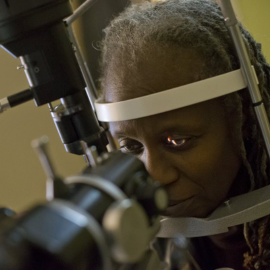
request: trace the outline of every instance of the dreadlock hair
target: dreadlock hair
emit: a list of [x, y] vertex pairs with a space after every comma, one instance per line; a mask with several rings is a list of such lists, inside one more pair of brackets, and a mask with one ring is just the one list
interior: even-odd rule
[[[117, 18], [113, 20], [105, 30], [105, 37], [103, 41], [101, 67], [102, 72], [101, 85], [101, 91], [104, 87], [104, 81], [111, 66], [119, 63], [127, 69], [135, 72], [138, 59], [142, 57], [147, 59], [149, 51], [153, 48], [163, 50], [164, 54], [168, 54], [168, 49], [175, 48], [192, 50], [198, 53], [206, 63], [196, 79], [200, 80], [228, 72], [239, 68], [239, 63], [228, 31], [225, 26], [222, 14], [218, 5], [212, 0], [168, 0], [163, 2], [145, 3], [131, 6]], [[269, 184], [269, 170], [267, 154], [250, 99], [248, 91], [243, 90], [223, 97], [224, 110], [228, 115], [231, 133], [235, 144], [241, 154], [242, 162], [248, 174], [250, 191]], [[245, 224], [245, 237], [250, 250], [245, 256], [245, 268], [250, 269], [266, 269], [264, 265], [270, 265], [270, 233], [265, 225], [269, 223], [269, 217]], [[255, 41], [247, 31], [240, 25], [241, 30], [252, 64], [255, 69], [259, 82], [259, 86], [268, 117], [270, 116], [270, 98], [268, 90], [270, 89], [270, 68], [261, 52], [261, 45]]]

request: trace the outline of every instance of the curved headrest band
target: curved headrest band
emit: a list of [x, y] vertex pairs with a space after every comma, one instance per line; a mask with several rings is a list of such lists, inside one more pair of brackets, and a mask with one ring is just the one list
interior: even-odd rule
[[148, 95], [123, 101], [112, 103], [104, 103], [100, 100], [96, 100], [95, 104], [98, 120], [105, 122], [121, 121], [134, 119], [144, 117], [169, 111], [187, 106], [208, 100], [222, 96], [242, 89], [248, 86], [240, 69], [234, 71], [210, 78], [193, 83], [171, 89]]

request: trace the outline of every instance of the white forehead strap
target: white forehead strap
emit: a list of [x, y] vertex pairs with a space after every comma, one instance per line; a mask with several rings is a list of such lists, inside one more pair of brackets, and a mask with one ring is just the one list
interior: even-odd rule
[[100, 121], [107, 122], [119, 121], [135, 119], [157, 114], [169, 111], [187, 106], [208, 100], [222, 96], [242, 89], [248, 86], [240, 69], [234, 71], [186, 85], [148, 95], [123, 101], [112, 103], [104, 103], [100, 100], [95, 101], [97, 116]]

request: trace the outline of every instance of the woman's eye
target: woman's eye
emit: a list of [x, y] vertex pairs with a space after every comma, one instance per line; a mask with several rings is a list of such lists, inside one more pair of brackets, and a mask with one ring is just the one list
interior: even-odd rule
[[165, 144], [172, 148], [180, 148], [184, 147], [191, 138], [189, 137], [185, 137], [174, 135], [176, 136], [170, 136], [166, 137]]
[[120, 146], [120, 150], [125, 153], [138, 154], [143, 150], [143, 145], [140, 143], [135, 141], [123, 140], [121, 141], [119, 141]]

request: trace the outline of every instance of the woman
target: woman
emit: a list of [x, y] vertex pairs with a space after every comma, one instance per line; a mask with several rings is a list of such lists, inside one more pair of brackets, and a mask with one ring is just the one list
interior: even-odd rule
[[[170, 216], [182, 216], [205, 217], [230, 197], [242, 194], [269, 184], [269, 172], [267, 156], [249, 97], [248, 91], [244, 90], [225, 96], [175, 110], [137, 119], [110, 123], [110, 127], [123, 152], [134, 154], [144, 162], [147, 169], [155, 181], [162, 183], [169, 194], [170, 205], [165, 213]], [[169, 0], [164, 2], [146, 3], [129, 8], [109, 25], [105, 31], [106, 35], [103, 44], [102, 72], [103, 76], [101, 81], [102, 97], [106, 102], [116, 102], [140, 97], [180, 86], [186, 85], [238, 69], [239, 65], [230, 36], [225, 26], [220, 9], [214, 1], [200, 0]], [[229, 234], [193, 239], [195, 249], [207, 252], [196, 257], [202, 269], [216, 269], [222, 267], [230, 267], [234, 269], [270, 269], [269, 216], [230, 230]], [[260, 50], [260, 44], [256, 43], [246, 30], [241, 28], [242, 33], [259, 80], [259, 84], [268, 115], [270, 107], [269, 101], [270, 69]]]

